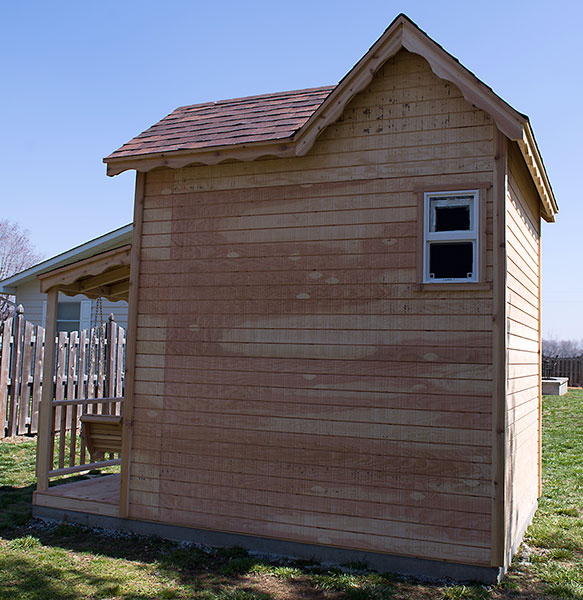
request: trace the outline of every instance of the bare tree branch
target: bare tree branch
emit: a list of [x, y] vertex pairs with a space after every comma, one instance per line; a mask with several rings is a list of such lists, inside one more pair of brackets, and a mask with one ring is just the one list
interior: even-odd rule
[[583, 354], [583, 340], [573, 340], [542, 339], [542, 352], [543, 356], [548, 357], [559, 358], [576, 357]]
[[[22, 228], [16, 223], [12, 223], [7, 220], [0, 220], [0, 281], [22, 271], [40, 261], [42, 257], [31, 244], [28, 231]], [[7, 297], [0, 296], [0, 321], [5, 319], [12, 313], [12, 306]]]

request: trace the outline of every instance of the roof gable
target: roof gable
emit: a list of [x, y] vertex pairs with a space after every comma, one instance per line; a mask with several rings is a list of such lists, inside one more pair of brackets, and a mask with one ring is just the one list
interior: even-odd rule
[[315, 111], [296, 136], [297, 154], [302, 155], [308, 152], [320, 132], [336, 120], [353, 97], [366, 88], [382, 65], [403, 48], [426, 59], [432, 70], [437, 76], [454, 84], [458, 87], [467, 101], [488, 113], [494, 120], [498, 128], [510, 139], [522, 139], [522, 126], [527, 117], [519, 113], [503, 100], [456, 59], [435, 42], [407, 17], [401, 14], [393, 22], [363, 57], [343, 78], [325, 100]]
[[114, 175], [128, 169], [147, 171], [160, 166], [179, 168], [192, 164], [216, 164], [229, 160], [254, 160], [263, 156], [286, 157], [305, 155], [325, 128], [336, 121], [352, 98], [365, 88], [385, 62], [403, 48], [425, 58], [436, 75], [456, 85], [466, 100], [489, 114], [500, 131], [510, 139], [518, 142], [540, 197], [545, 220], [553, 221], [558, 208], [527, 117], [514, 109], [404, 15], [400, 14], [363, 57], [336, 86], [267, 95], [180, 108], [103, 160], [108, 166], [108, 175]]

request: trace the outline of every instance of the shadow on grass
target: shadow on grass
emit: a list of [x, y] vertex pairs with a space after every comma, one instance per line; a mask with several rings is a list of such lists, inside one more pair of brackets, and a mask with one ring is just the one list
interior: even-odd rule
[[32, 494], [36, 486], [32, 484], [25, 487], [21, 487], [6, 485], [0, 487], [0, 536], [3, 536], [4, 531], [13, 527], [23, 525], [27, 523], [31, 516], [31, 512]]
[[[105, 597], [146, 599], [185, 597], [206, 600], [267, 600], [280, 597], [337, 600], [388, 600], [394, 597], [393, 577], [376, 573], [351, 574], [339, 569], [322, 567], [311, 561], [284, 561], [285, 566], [251, 556], [243, 548], [225, 548], [207, 551], [196, 547], [184, 546], [160, 538], [131, 535], [114, 535], [80, 526], [63, 524], [52, 527], [35, 527], [33, 521], [28, 528], [19, 528], [21, 537], [15, 537], [7, 543], [8, 549], [0, 559], [0, 598], [50, 599], [54, 598]], [[134, 587], [148, 587], [136, 582], [145, 576], [160, 586], [156, 592], [138, 591]]]
[[0, 559], [0, 598], [4, 599], [25, 598], [29, 600], [46, 600], [53, 599], [72, 600], [80, 597], [80, 587], [88, 586], [98, 597], [106, 597], [116, 593], [118, 586], [115, 576], [102, 577], [90, 576], [68, 565], [51, 565], [40, 563], [37, 555], [20, 552], [12, 553], [9, 549]]

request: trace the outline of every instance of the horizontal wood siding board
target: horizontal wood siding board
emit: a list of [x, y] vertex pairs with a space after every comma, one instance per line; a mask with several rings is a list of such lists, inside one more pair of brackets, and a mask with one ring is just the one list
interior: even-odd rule
[[264, 525], [260, 522], [244, 518], [231, 517], [166, 508], [135, 504], [132, 509], [131, 517], [135, 518], [202, 528], [295, 541], [299, 541], [317, 544], [381, 552], [388, 552], [424, 558], [439, 556], [443, 560], [450, 560], [461, 563], [487, 565], [489, 561], [489, 551], [481, 547], [408, 540], [404, 538], [395, 538], [320, 528], [314, 528], [298, 525], [268, 523]]
[[[315, 389], [348, 393], [374, 392], [401, 393], [451, 394], [453, 403], [458, 395], [462, 397], [486, 395], [491, 394], [491, 386], [489, 381], [476, 381], [472, 379], [450, 381], [446, 380], [438, 381], [427, 378], [423, 380], [412, 378], [407, 379], [389, 378], [378, 380], [374, 377], [358, 378], [340, 377], [330, 378], [326, 381], [311, 383], [306, 379], [290, 378], [285, 381], [281, 381], [279, 386], [274, 385], [269, 377], [262, 378], [249, 376], [245, 378], [234, 376], [227, 376], [222, 372], [200, 373], [192, 383], [172, 382], [165, 384], [161, 382], [136, 380], [136, 388], [138, 393], [153, 393], [173, 395], [188, 385], [229, 384], [233, 385], [237, 384], [259, 388], [267, 386], [272, 387], [278, 387], [284, 390], [306, 390]], [[516, 390], [525, 389], [521, 386], [529, 387], [532, 382], [531, 378], [523, 377], [523, 384], [517, 384]]]
[[[475, 180], [480, 174], [470, 173], [461, 175], [459, 179], [449, 173], [443, 173], [436, 175], [417, 175], [409, 180], [399, 180], [366, 177], [361, 179], [338, 180], [332, 179], [322, 182], [303, 182], [299, 184], [290, 184], [274, 180], [269, 187], [246, 186], [206, 189], [196, 175], [201, 169], [197, 167], [177, 171], [169, 169], [151, 172], [146, 183], [145, 207], [149, 210], [167, 208], [184, 208], [191, 211], [194, 204], [204, 212], [225, 205], [224, 210], [230, 211], [238, 207], [257, 207], [272, 203], [277, 212], [295, 212], [297, 203], [301, 206], [311, 202], [317, 202], [313, 209], [318, 210], [319, 202], [342, 202], [346, 198], [357, 202], [362, 198], [365, 208], [370, 202], [379, 203], [370, 196], [386, 195], [387, 202], [380, 206], [392, 206], [391, 199], [411, 197], [412, 190], [419, 186], [470, 185], [477, 182], [491, 182], [491, 173], [486, 171], [482, 179]], [[247, 166], [257, 170], [262, 170], [264, 161]], [[223, 164], [223, 169], [229, 166]]]
[[[155, 478], [151, 464], [143, 462], [135, 462], [136, 476], [133, 489], [140, 491], [144, 489], [159, 493], [161, 482], [157, 475], [162, 468], [168, 482], [186, 483], [199, 493], [221, 497], [220, 492], [216, 486], [240, 490], [243, 495], [253, 492], [261, 496], [263, 492], [291, 495], [295, 497], [298, 506], [312, 505], [326, 510], [326, 504], [330, 507], [339, 499], [341, 507], [347, 500], [352, 507], [354, 502], [360, 503], [365, 507], [370, 504], [382, 504], [386, 506], [386, 515], [410, 515], [423, 516], [421, 522], [431, 522], [430, 513], [435, 510], [434, 519], [442, 515], [444, 510], [460, 513], [457, 523], [465, 523], [474, 519], [477, 526], [489, 520], [489, 499], [484, 496], [465, 496], [444, 491], [425, 490], [421, 492], [400, 489], [396, 487], [370, 487], [337, 482], [327, 484], [304, 477], [300, 479], [294, 479], [277, 474], [270, 475], [222, 472], [219, 479], [209, 470], [203, 468], [192, 470], [168, 466], [157, 468]], [[152, 455], [139, 453], [139, 457], [149, 461]]]
[[373, 531], [373, 535], [391, 538], [403, 538], [407, 540], [448, 543], [456, 542], [462, 545], [476, 547], [487, 547], [489, 533], [475, 528], [468, 529], [451, 526], [443, 526], [376, 518], [340, 515], [295, 508], [292, 514], [280, 507], [252, 501], [248, 503], [231, 499], [225, 500], [214, 497], [210, 499], [198, 497], [189, 497], [188, 492], [189, 486], [178, 486], [167, 484], [168, 491], [160, 491], [160, 508], [177, 509], [187, 512], [244, 519], [269, 526], [285, 525], [334, 530], [338, 528], [338, 516], [342, 517], [343, 531], [364, 534]]
[[[481, 478], [473, 477], [456, 477], [445, 475], [441, 469], [432, 474], [412, 472], [406, 477], [398, 474], [397, 470], [390, 472], [368, 470], [358, 476], [353, 469], [324, 466], [315, 466], [310, 464], [281, 462], [276, 460], [268, 461], [264, 460], [258, 461], [235, 459], [235, 467], [227, 462], [234, 459], [210, 455], [208, 453], [189, 456], [181, 455], [164, 455], [161, 465], [157, 465], [157, 470], [167, 480], [184, 480], [188, 473], [180, 475], [176, 472], [180, 469], [192, 469], [196, 474], [201, 470], [211, 470], [217, 473], [215, 483], [219, 483], [225, 474], [238, 473], [251, 477], [249, 485], [256, 486], [255, 477], [275, 478], [273, 485], [284, 486], [292, 490], [300, 486], [304, 480], [319, 481], [320, 485], [357, 486], [364, 501], [369, 492], [376, 494], [375, 490], [380, 487], [389, 489], [398, 490], [405, 484], [413, 495], [421, 497], [427, 492], [453, 495], [487, 497], [487, 474]], [[150, 455], [138, 453], [140, 458], [145, 459]], [[252, 470], [256, 463], [256, 471]], [[135, 465], [141, 464], [136, 460]], [[315, 490], [319, 486], [312, 486]]]
[[[369, 454], [377, 458], [381, 456], [451, 462], [463, 455], [468, 462], [484, 465], [490, 465], [490, 446], [461, 445], [450, 442], [438, 445], [423, 441], [381, 438], [374, 439], [342, 435], [335, 435], [331, 434], [317, 439], [317, 449], [325, 455], [329, 452], [338, 454], [343, 461], [352, 460], [346, 454], [362, 455], [367, 462]], [[208, 443], [209, 447], [214, 442], [221, 444], [236, 439], [239, 443], [251, 446], [248, 450], [250, 456], [256, 456], [258, 452], [266, 459], [272, 458], [268, 448], [278, 448], [286, 455], [295, 449], [299, 452], [306, 448], [314, 447], [314, 436], [308, 433], [284, 431], [284, 432], [223, 427], [201, 426], [193, 425], [189, 429], [185, 428], [177, 432], [174, 440], [175, 452], [187, 456], [191, 455], [187, 447], [195, 441]], [[137, 440], [140, 435], [150, 439], [149, 449], [162, 445], [162, 427], [149, 421], [140, 423], [140, 433], [135, 435]], [[171, 426], [164, 426], [164, 432], [170, 431]], [[475, 467], [484, 469], [488, 467]]]
[[[433, 402], [429, 399], [425, 399], [425, 406], [421, 409], [403, 407], [408, 401], [400, 399], [399, 407], [390, 407], [390, 400], [380, 403], [383, 407], [374, 407], [364, 400], [358, 406], [348, 403], [342, 405], [342, 401], [324, 402], [314, 402], [319, 396], [305, 399], [295, 393], [291, 399], [277, 393], [257, 394], [255, 399], [244, 398], [245, 394], [239, 393], [225, 394], [227, 386], [217, 387], [216, 393], [208, 396], [182, 397], [166, 396], [162, 407], [157, 396], [141, 397], [141, 403], [147, 411], [146, 420], [155, 414], [149, 411], [156, 411], [163, 408], [164, 413], [168, 411], [207, 413], [217, 412], [238, 415], [265, 415], [295, 418], [326, 418], [332, 421], [376, 422], [390, 424], [451, 427], [458, 428], [488, 429], [490, 413], [481, 398], [464, 398], [458, 404], [461, 410], [452, 410], [440, 411], [433, 407]], [[484, 412], [477, 411], [475, 405], [484, 407]]]
[[[275, 402], [271, 399], [262, 402], [242, 401], [230, 398], [226, 399], [217, 398], [203, 399], [196, 398], [186, 402], [181, 398], [168, 398], [162, 411], [148, 406], [141, 416], [141, 420], [146, 421], [150, 418], [159, 418], [162, 423], [191, 423], [192, 413], [199, 415], [216, 413], [222, 415], [267, 417], [273, 418], [339, 421], [353, 423], [368, 423], [372, 420], [378, 424], [440, 428], [487, 430], [490, 426], [488, 414], [466, 412], [458, 414], [454, 411], [441, 412], [431, 410], [419, 411], [376, 408], [340, 407], [334, 405]], [[136, 412], [136, 419], [140, 419], [140, 412]]]
[[[356, 499], [332, 497], [333, 489], [328, 495], [323, 487], [320, 493], [313, 491], [299, 489], [293, 492], [270, 490], [278, 483], [268, 479], [264, 490], [260, 484], [252, 487], [244, 487], [244, 480], [238, 486], [188, 481], [169, 481], [167, 487], [172, 489], [174, 495], [211, 500], [218, 497], [223, 499], [244, 504], [254, 504], [285, 509], [296, 508], [299, 495], [304, 509], [319, 513], [337, 514], [349, 517], [367, 517], [389, 521], [400, 521], [441, 526], [447, 524], [457, 528], [490, 531], [489, 515], [450, 508], [440, 509], [434, 507], [428, 508], [406, 504], [395, 504], [387, 501], [379, 502]], [[132, 490], [159, 493], [160, 483], [146, 477], [133, 480]], [[144, 465], [156, 458], [150, 453], [143, 456]]]
[[[229, 457], [165, 454], [165, 461], [173, 464], [156, 465], [156, 474], [160, 474], [162, 487], [164, 481], [179, 481], [191, 476], [189, 470], [194, 478], [204, 470], [216, 473], [215, 482], [238, 475], [245, 475], [253, 483], [255, 477], [281, 478], [279, 483], [292, 491], [305, 480], [319, 482], [320, 486], [346, 486], [358, 488], [365, 498], [369, 492], [375, 495], [377, 489], [407, 490], [410, 495], [430, 493], [440, 493], [468, 498], [469, 505], [472, 497], [489, 498], [489, 485], [487, 479], [478, 479], [447, 477], [423, 474], [405, 474], [343, 469], [336, 467], [329, 468], [284, 463], [274, 471], [274, 461], [250, 461]], [[148, 465], [144, 465], [145, 469], [144, 473], [148, 473]]]
[[[341, 345], [321, 344], [292, 344], [260, 343], [247, 341], [230, 348], [226, 344], [219, 349], [214, 342], [197, 343], [196, 354], [192, 353], [191, 356], [209, 357], [217, 356], [242, 355], [248, 357], [278, 359], [349, 360], [365, 359], [369, 361], [393, 362], [412, 362], [424, 364], [436, 363], [475, 364], [490, 364], [492, 354], [486, 349], [460, 346], [453, 348], [446, 346], [419, 346], [395, 344], [356, 345], [350, 344]], [[150, 353], [141, 353], [137, 363], [141, 367], [164, 367], [163, 357]], [[523, 351], [515, 351], [509, 361], [515, 364], [537, 363], [537, 353]], [[154, 333], [153, 338], [159, 337]]]
[[[316, 437], [321, 436], [343, 436], [364, 439], [387, 439], [400, 440], [404, 437], [412, 441], [439, 444], [448, 444], [488, 446], [490, 442], [487, 431], [479, 429], [465, 429], [430, 426], [405, 426], [390, 424], [336, 421], [300, 418], [289, 418], [221, 413], [182, 413], [165, 415], [164, 430], [171, 436], [173, 431], [176, 438], [189, 439], [189, 427], [195, 426], [219, 428], [221, 425], [227, 429], [250, 431], [299, 432]], [[151, 411], [155, 417], [159, 417], [158, 411]]]
[[[327, 285], [315, 285], [310, 282], [303, 282], [299, 290], [291, 285], [246, 285], [237, 287], [230, 285], [214, 286], [210, 288], [203, 285], [195, 285], [196, 277], [191, 287], [180, 287], [161, 285], [165, 283], [170, 283], [178, 278], [157, 275], [149, 288], [141, 288], [146, 296], [141, 305], [140, 317], [180, 312], [192, 314], [186, 307], [179, 311], [180, 301], [209, 300], [215, 301], [228, 300], [236, 302], [254, 300], [288, 300], [294, 302], [298, 300], [321, 300], [332, 301], [345, 299], [347, 303], [359, 303], [364, 310], [370, 302], [399, 298], [404, 301], [411, 299], [418, 299], [425, 295], [428, 299], [441, 297], [481, 299], [487, 300], [491, 299], [491, 289], [476, 289], [466, 288], [462, 290], [435, 290], [429, 289], [421, 291], [419, 285], [410, 280], [406, 283], [391, 282], [391, 286], [378, 283], [371, 283], [366, 286], [351, 283], [338, 286], [332, 281]], [[154, 283], [157, 277], [163, 281], [159, 286]], [[164, 310], [163, 301], [173, 310]], [[300, 293], [309, 295], [309, 297], [297, 297]], [[237, 292], [237, 297], [233, 297], [234, 288]], [[177, 301], [172, 304], [177, 295]], [[325, 309], [321, 306], [320, 311]]]
[[[241, 403], [259, 400], [276, 403], [289, 402], [311, 406], [331, 406], [341, 410], [345, 407], [354, 407], [354, 396], [350, 391], [344, 392], [337, 390], [323, 390], [315, 388], [301, 390], [262, 386], [251, 386], [219, 384], [197, 385], [195, 395], [187, 388], [180, 386], [173, 386], [174, 394], [166, 393], [157, 396], [154, 389], [140, 394], [141, 404], [144, 408], [160, 409], [166, 406], [165, 402], [168, 398], [168, 406], [190, 406], [196, 402], [224, 398]], [[429, 394], [419, 390], [407, 393], [373, 392], [360, 392], [358, 406], [364, 408], [380, 408], [386, 410], [393, 408], [400, 410], [429, 411], [463, 413], [472, 413], [486, 415], [490, 413], [489, 395], [460, 396], [454, 403], [450, 394]]]
[[[419, 297], [411, 298], [387, 299], [378, 302], [370, 301], [365, 304], [338, 298], [328, 300], [325, 306], [315, 304], [308, 307], [314, 310], [313, 316], [321, 313], [331, 315], [361, 315], [364, 307], [369, 315], [435, 315], [439, 316], [491, 314], [492, 302], [488, 299], [464, 298], [463, 294], [456, 297], [452, 295], [446, 298]], [[264, 316], [279, 311], [292, 316], [312, 315], [306, 312], [306, 302], [300, 299], [291, 300], [283, 306], [280, 302], [271, 300], [244, 301], [236, 299], [218, 301], [192, 300], [184, 288], [170, 287], [171, 293], [165, 297], [180, 300], [189, 300], [190, 315], [216, 315], [231, 314]], [[534, 317], [526, 305], [516, 306], [511, 302], [512, 307], [529, 317]], [[149, 327], [147, 320], [141, 315], [141, 326]]]

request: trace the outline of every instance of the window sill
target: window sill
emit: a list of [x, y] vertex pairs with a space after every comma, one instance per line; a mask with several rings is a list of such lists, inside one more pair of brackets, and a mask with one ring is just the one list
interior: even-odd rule
[[447, 283], [443, 282], [438, 282], [436, 283], [421, 283], [417, 284], [418, 291], [471, 291], [492, 290], [492, 284], [488, 282]]

